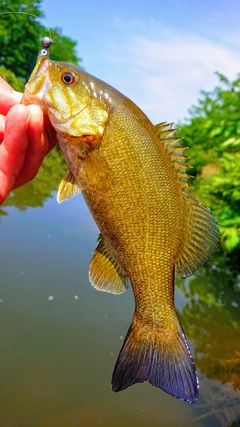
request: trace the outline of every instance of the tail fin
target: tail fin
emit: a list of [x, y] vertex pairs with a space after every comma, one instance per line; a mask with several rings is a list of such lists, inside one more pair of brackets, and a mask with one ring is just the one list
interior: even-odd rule
[[135, 383], [148, 381], [153, 385], [178, 398], [193, 403], [197, 400], [199, 384], [194, 362], [185, 336], [177, 317], [176, 319], [178, 328], [173, 337], [171, 333], [167, 336], [155, 325], [144, 325], [144, 331], [142, 324], [138, 322], [135, 315], [133, 321], [130, 327], [119, 355], [114, 370], [112, 380], [112, 387], [115, 392], [120, 391]]

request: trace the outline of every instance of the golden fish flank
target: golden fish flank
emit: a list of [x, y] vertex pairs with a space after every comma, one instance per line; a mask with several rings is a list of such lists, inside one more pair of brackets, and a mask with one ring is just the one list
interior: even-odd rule
[[52, 61], [47, 57], [40, 57], [26, 87], [23, 103], [38, 103], [48, 114], [58, 136], [59, 143], [69, 169], [59, 188], [57, 201], [61, 202], [81, 192], [101, 232], [98, 245], [90, 263], [89, 277], [92, 284], [96, 289], [118, 294], [124, 292], [130, 281], [136, 302], [134, 316], [114, 369], [112, 384], [113, 390], [119, 391], [137, 382], [146, 381], [183, 400], [195, 402], [198, 394], [198, 378], [189, 347], [174, 306], [174, 270], [182, 277], [187, 277], [199, 269], [212, 255], [217, 245], [219, 234], [218, 226], [210, 211], [188, 193], [190, 187], [187, 183], [184, 149], [174, 137], [174, 130], [164, 122], [155, 127], [135, 104], [115, 89], [73, 65]]

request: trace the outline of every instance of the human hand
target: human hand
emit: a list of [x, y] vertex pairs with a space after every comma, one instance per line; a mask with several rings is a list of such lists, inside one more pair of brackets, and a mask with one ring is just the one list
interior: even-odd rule
[[4, 202], [10, 191], [23, 185], [35, 177], [44, 158], [57, 143], [56, 135], [54, 130], [49, 121], [48, 116], [44, 115], [39, 107], [35, 105], [24, 106], [21, 103], [22, 94], [15, 91], [0, 76], [0, 204]]

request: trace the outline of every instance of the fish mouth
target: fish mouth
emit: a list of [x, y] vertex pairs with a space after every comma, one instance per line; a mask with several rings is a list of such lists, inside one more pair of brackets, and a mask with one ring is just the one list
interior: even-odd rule
[[39, 106], [42, 110], [44, 114], [47, 114], [47, 106], [43, 98], [47, 91], [51, 88], [52, 84], [49, 76], [48, 69], [50, 62], [49, 58], [45, 57], [39, 57], [36, 65], [25, 87], [21, 103], [25, 105], [34, 104]]

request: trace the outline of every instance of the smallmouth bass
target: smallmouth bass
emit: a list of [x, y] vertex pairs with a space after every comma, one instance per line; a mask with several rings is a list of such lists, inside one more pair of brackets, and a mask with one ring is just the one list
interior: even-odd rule
[[216, 248], [219, 237], [219, 228], [210, 211], [189, 194], [190, 186], [187, 181], [184, 148], [180, 146], [170, 125], [163, 123], [154, 126], [140, 109], [129, 99], [112, 87], [77, 67], [70, 64], [50, 60], [48, 56], [41, 54], [26, 86], [23, 98], [23, 104], [37, 104], [47, 113], [58, 137], [59, 144], [69, 169], [59, 186], [58, 201], [61, 202], [81, 192], [100, 231], [99, 242], [89, 266], [90, 283], [98, 290], [120, 294], [131, 284], [135, 300], [135, 313], [115, 366], [112, 379], [113, 391], [120, 391], [135, 383], [147, 381], [179, 399], [195, 402], [198, 395], [199, 383], [193, 359], [174, 306], [174, 271], [184, 278], [194, 273], [209, 260]]

